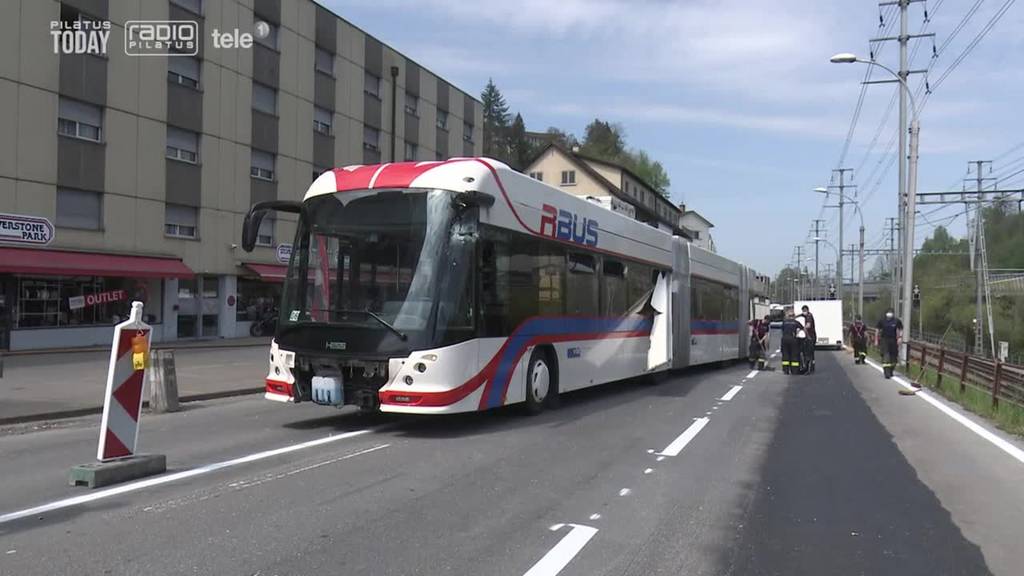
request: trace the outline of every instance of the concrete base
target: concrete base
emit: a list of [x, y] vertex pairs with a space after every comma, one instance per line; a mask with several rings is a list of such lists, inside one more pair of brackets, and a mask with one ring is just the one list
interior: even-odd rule
[[73, 467], [70, 472], [69, 481], [70, 486], [88, 486], [90, 489], [143, 477], [162, 473], [166, 471], [166, 456], [161, 454], [149, 454], [132, 456], [107, 462], [98, 462], [85, 464]]

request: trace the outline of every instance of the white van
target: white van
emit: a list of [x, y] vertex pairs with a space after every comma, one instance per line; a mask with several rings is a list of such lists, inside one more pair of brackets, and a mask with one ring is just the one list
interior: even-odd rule
[[816, 347], [833, 347], [838, 350], [843, 349], [843, 321], [842, 300], [814, 300], [812, 301], [796, 301], [793, 305], [794, 314], [800, 315], [803, 306], [808, 306], [810, 313], [815, 317]]

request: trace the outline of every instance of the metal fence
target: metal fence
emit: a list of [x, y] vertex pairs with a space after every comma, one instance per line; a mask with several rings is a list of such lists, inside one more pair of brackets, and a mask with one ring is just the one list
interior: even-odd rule
[[[908, 352], [905, 366], [908, 374], [912, 365], [936, 374], [936, 387], [951, 379], [958, 383], [961, 393], [969, 387], [990, 395], [994, 408], [1004, 401], [1024, 409], [1024, 365], [1002, 362], [990, 358], [977, 356], [962, 350], [919, 340], [909, 340], [908, 345]], [[877, 330], [870, 327], [867, 332], [869, 345], [874, 343]]]

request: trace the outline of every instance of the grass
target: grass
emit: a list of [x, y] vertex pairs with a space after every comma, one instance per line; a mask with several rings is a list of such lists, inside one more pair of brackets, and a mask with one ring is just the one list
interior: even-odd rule
[[[918, 365], [912, 364], [908, 373], [900, 365], [900, 371], [911, 380], [915, 380], [929, 389], [938, 393], [968, 410], [992, 422], [1001, 429], [1010, 433], [1024, 437], [1024, 407], [1002, 400], [996, 408], [992, 404], [991, 393], [968, 385], [961, 391], [958, 379], [947, 374], [943, 378], [941, 385], [937, 385], [938, 380], [936, 371], [930, 368], [923, 371]], [[877, 350], [869, 347], [869, 355], [878, 362], [882, 361]]]

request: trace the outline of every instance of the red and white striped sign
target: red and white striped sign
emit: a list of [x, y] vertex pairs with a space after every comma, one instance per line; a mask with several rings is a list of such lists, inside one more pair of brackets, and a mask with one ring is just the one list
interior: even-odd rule
[[134, 455], [136, 451], [145, 369], [134, 369], [132, 339], [144, 336], [148, 355], [152, 327], [142, 322], [143, 303], [135, 301], [132, 305], [129, 319], [115, 326], [107, 382], [97, 457], [101, 461]]

